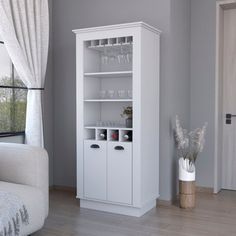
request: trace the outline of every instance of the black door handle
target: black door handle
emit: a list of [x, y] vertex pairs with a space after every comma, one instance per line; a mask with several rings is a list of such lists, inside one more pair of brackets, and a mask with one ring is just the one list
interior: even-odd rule
[[236, 117], [236, 115], [234, 115], [227, 113], [226, 116], [226, 124], [231, 124], [232, 123], [231, 119], [233, 118], [231, 117]]
[[118, 150], [124, 150], [124, 147], [122, 146], [117, 146], [113, 149]]
[[99, 146], [100, 145], [94, 144], [90, 146], [91, 148], [95, 149], [99, 149], [101, 147]]
[[226, 119], [231, 119], [232, 117], [236, 117], [236, 115], [234, 115], [227, 113], [226, 115]]

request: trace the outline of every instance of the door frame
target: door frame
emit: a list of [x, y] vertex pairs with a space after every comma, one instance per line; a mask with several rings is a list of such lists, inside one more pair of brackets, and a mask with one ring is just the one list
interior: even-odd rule
[[216, 55], [215, 78], [215, 127], [214, 161], [214, 193], [218, 193], [222, 187], [222, 170], [221, 166], [222, 158], [222, 152], [223, 138], [222, 133], [223, 129], [222, 124], [224, 117], [223, 110], [222, 112], [223, 106], [223, 98], [222, 94], [223, 88], [223, 65], [222, 61], [223, 57], [223, 34], [224, 27], [223, 29], [224, 15], [223, 16], [224, 10], [232, 9], [236, 9], [236, 0], [222, 0], [216, 2]]

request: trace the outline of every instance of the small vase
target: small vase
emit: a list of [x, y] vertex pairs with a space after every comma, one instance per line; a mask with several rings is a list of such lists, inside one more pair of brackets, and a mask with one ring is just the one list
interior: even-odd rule
[[195, 166], [193, 163], [191, 164], [188, 159], [180, 158], [179, 161], [179, 193], [180, 207], [184, 209], [193, 209], [195, 206], [196, 197], [195, 194], [195, 181], [196, 173]]
[[126, 121], [126, 128], [132, 128], [132, 118], [127, 118]]

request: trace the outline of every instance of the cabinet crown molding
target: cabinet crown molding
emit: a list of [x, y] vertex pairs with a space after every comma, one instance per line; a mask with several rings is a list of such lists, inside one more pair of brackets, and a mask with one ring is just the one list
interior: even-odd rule
[[84, 28], [72, 30], [75, 34], [87, 33], [91, 32], [102, 31], [112, 30], [128, 28], [141, 27], [145, 28], [159, 35], [161, 34], [161, 31], [158, 29], [154, 27], [149, 25], [149, 24], [142, 22], [133, 22], [131, 23], [118, 24], [112, 25], [102, 26], [96, 27]]

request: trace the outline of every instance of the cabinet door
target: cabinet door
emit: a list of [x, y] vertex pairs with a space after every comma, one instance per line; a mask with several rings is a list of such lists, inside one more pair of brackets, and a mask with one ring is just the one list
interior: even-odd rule
[[108, 142], [107, 172], [108, 170], [107, 176], [107, 180], [108, 184], [107, 187], [108, 201], [120, 203], [131, 204], [132, 202], [132, 143], [116, 142]]
[[102, 141], [84, 141], [84, 196], [87, 198], [102, 200], [106, 200], [106, 166], [107, 168], [106, 161], [107, 157], [106, 152], [107, 148], [106, 147], [106, 142]]

